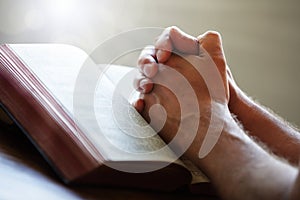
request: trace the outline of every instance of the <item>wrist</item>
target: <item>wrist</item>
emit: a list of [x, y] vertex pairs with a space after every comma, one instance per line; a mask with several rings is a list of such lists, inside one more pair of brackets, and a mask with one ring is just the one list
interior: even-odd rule
[[256, 110], [252, 108], [256, 105], [255, 104], [254, 101], [250, 98], [242, 91], [238, 88], [236, 89], [235, 87], [234, 92], [233, 92], [232, 88], [230, 91], [230, 99], [228, 105], [230, 112], [237, 116], [238, 119], [242, 121], [248, 121], [252, 119], [253, 113]]
[[190, 147], [191, 147], [187, 153], [193, 156], [197, 155], [197, 159], [201, 160], [210, 154], [211, 151], [217, 146], [218, 140], [227, 135], [231, 138], [239, 138], [243, 135], [239, 126], [233, 118], [226, 104], [219, 103], [214, 101], [209, 109], [210, 110], [209, 115], [201, 115], [200, 120], [199, 128], [197, 132], [196, 138]]

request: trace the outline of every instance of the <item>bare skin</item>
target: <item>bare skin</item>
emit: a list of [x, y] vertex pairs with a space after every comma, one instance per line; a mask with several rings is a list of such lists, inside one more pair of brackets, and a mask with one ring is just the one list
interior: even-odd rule
[[[142, 52], [138, 64], [142, 75], [134, 83], [143, 96], [135, 104], [136, 109], [149, 121], [150, 119], [148, 114], [150, 107], [156, 103], [163, 104], [168, 115], [165, 125], [159, 133], [167, 142], [171, 140], [177, 132], [179, 122], [185, 123], [186, 134], [189, 134], [188, 128], [191, 118], [185, 119], [181, 116], [178, 100], [167, 88], [151, 83], [161, 79], [171, 78], [160, 72], [164, 66], [157, 63], [162, 63], [175, 69], [185, 77], [196, 92], [198, 105], [202, 114], [198, 120], [200, 124], [195, 139], [186, 152], [187, 156], [207, 174], [224, 199], [251, 199], [255, 198], [266, 199], [276, 199], [299, 198], [300, 180], [297, 176], [298, 170], [290, 165], [275, 158], [265, 151], [248, 137], [231, 116], [231, 112], [234, 113], [251, 135], [255, 136], [265, 143], [274, 153], [287, 159], [294, 164], [299, 162], [300, 148], [300, 134], [281, 120], [254, 102], [241, 91], [235, 83], [226, 62], [222, 46], [220, 35], [215, 32], [208, 32], [195, 38], [184, 33], [176, 27], [170, 27], [165, 30], [156, 42], [155, 47], [146, 49]], [[182, 58], [171, 53], [172, 49], [187, 55], [183, 55], [198, 61], [195, 68], [204, 69], [200, 62], [208, 56], [211, 57], [222, 79], [225, 92], [221, 104], [227, 106], [216, 106], [211, 113], [211, 107], [214, 100], [208, 93], [208, 89], [201, 76], [193, 71], [195, 67]], [[224, 127], [217, 143], [205, 158], [200, 159], [198, 153], [210, 122], [210, 116], [216, 114], [224, 123]], [[171, 83], [178, 87], [182, 85], [179, 80], [175, 80]], [[185, 106], [193, 108], [187, 101]], [[182, 91], [179, 95], [189, 96]], [[202, 55], [204, 48], [208, 54]], [[178, 147], [182, 144], [178, 140]], [[185, 103], [180, 101], [180, 106]]]

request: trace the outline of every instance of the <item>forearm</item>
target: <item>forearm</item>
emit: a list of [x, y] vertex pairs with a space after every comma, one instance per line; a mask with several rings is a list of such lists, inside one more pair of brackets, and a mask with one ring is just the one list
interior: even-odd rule
[[285, 158], [294, 164], [299, 164], [300, 146], [300, 134], [296, 130], [274, 114], [269, 111], [265, 108], [256, 103], [244, 94], [241, 93], [238, 98], [234, 105], [230, 105], [231, 112], [235, 114], [244, 127], [249, 133], [252, 137], [253, 136], [257, 138], [268, 146], [272, 152], [280, 156]]
[[229, 199], [283, 199], [287, 198], [296, 178], [297, 170], [290, 166], [275, 159], [257, 145], [247, 136], [243, 132], [238, 126], [227, 127], [224, 127], [224, 129], [221, 136], [213, 149], [204, 159], [200, 159], [196, 156], [199, 152], [189, 152], [189, 156], [208, 176], [219, 192], [222, 198]]

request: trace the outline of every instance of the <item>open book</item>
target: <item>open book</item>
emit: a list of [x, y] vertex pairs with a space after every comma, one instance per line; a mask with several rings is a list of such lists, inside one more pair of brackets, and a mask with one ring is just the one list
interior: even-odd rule
[[[24, 132], [54, 169], [66, 183], [85, 184], [93, 184], [153, 189], [170, 191], [193, 184], [197, 184], [200, 193], [207, 193], [202, 185], [207, 185], [209, 181], [196, 167], [186, 160], [178, 160], [176, 156], [130, 104], [127, 96], [122, 94], [126, 89], [131, 90], [132, 80], [135, 68], [113, 65], [95, 65], [87, 54], [81, 50], [73, 46], [58, 44], [15, 44], [13, 45], [0, 45], [0, 99], [2, 108]], [[1, 113], [0, 117], [6, 121], [10, 121]]]

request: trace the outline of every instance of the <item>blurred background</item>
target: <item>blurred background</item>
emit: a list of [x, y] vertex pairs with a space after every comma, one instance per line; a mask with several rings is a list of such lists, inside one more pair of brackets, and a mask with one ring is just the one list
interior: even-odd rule
[[300, 77], [300, 0], [253, 0], [249, 1], [237, 0], [188, 0], [182, 1], [168, 0], [43, 0], [0, 0], [0, 43], [65, 43], [77, 46], [89, 53], [102, 42], [117, 33], [139, 27], [164, 27], [176, 25], [188, 33], [196, 36], [207, 30], [217, 30], [222, 34], [226, 57], [237, 82], [244, 91], [262, 104], [267, 106], [295, 125], [300, 126]]

